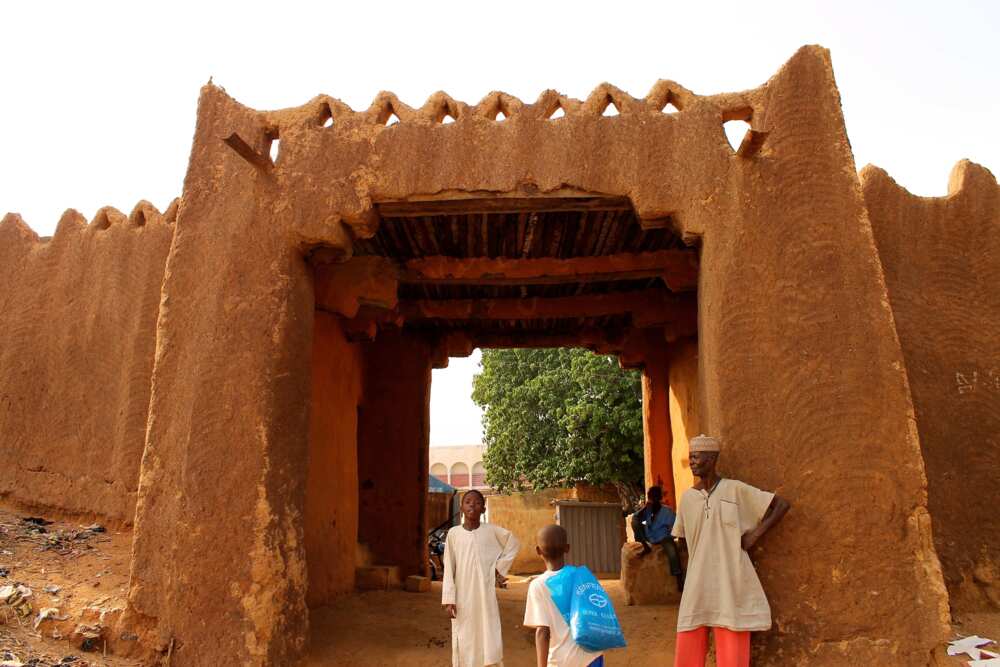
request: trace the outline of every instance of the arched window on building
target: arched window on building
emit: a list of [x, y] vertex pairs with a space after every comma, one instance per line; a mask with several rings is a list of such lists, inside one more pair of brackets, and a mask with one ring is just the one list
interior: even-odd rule
[[446, 466], [441, 463], [436, 463], [431, 466], [430, 475], [442, 482], [448, 485], [448, 471]]
[[486, 475], [484, 466], [482, 462], [477, 462], [472, 466], [471, 481], [471, 486], [474, 488], [486, 488], [486, 481], [485, 479]]
[[469, 467], [464, 463], [460, 462], [452, 465], [451, 470], [450, 484], [457, 488], [469, 488]]

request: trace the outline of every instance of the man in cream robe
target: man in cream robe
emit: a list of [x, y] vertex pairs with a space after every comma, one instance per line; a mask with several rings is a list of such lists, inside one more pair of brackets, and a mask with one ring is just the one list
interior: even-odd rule
[[791, 506], [787, 500], [739, 481], [721, 478], [715, 470], [722, 443], [716, 438], [699, 434], [689, 442], [689, 462], [697, 483], [682, 494], [672, 534], [686, 542], [689, 555], [687, 575], [678, 613], [674, 667], [704, 667], [708, 651], [709, 630], [714, 635], [717, 667], [750, 667], [750, 632], [770, 629], [771, 617], [769, 604], [748, 553], [762, 536], [781, 520]]
[[443, 566], [442, 604], [452, 612], [452, 667], [484, 667], [490, 665], [502, 665], [503, 654], [500, 618], [495, 586], [502, 581], [509, 570], [520, 546], [518, 540], [507, 530], [495, 525], [478, 523], [485, 505], [479, 492], [470, 491], [463, 497], [462, 510], [465, 521], [464, 525], [451, 528], [447, 535]]

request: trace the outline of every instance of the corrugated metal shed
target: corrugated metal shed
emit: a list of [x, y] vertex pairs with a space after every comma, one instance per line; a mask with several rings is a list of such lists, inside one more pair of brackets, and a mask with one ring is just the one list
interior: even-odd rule
[[585, 565], [593, 572], [620, 575], [621, 563], [621, 549], [625, 539], [625, 526], [621, 506], [615, 503], [584, 502], [576, 501], [556, 501], [556, 509], [557, 523], [566, 529], [571, 548], [566, 563], [574, 565]]

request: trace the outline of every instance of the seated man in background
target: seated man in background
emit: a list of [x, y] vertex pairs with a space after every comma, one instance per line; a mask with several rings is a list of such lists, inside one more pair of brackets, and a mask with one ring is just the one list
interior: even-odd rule
[[679, 592], [683, 590], [684, 578], [677, 549], [671, 533], [676, 519], [675, 514], [671, 508], [662, 504], [662, 490], [660, 486], [653, 486], [647, 490], [647, 500], [644, 506], [633, 515], [631, 522], [635, 540], [643, 545], [642, 556], [651, 552], [650, 544], [658, 544], [663, 548], [668, 560], [671, 574], [677, 578]]

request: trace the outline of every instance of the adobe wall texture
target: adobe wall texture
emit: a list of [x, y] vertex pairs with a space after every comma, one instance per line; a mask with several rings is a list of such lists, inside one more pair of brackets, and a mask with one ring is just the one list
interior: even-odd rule
[[671, 345], [669, 352], [669, 398], [670, 420], [672, 432], [672, 457], [675, 492], [678, 498], [693, 485], [694, 480], [689, 461], [689, 440], [701, 433], [699, 405], [698, 360], [698, 344], [696, 339], [682, 339]]
[[902, 352], [896, 334], [880, 265], [845, 130], [831, 64], [825, 51], [801, 50], [767, 85], [755, 123], [768, 134], [760, 159], [735, 162], [727, 175], [731, 209], [703, 232], [699, 290], [699, 333], [703, 427], [724, 439], [719, 472], [790, 498], [793, 508], [782, 524], [768, 535], [754, 555], [774, 615], [775, 627], [754, 646], [762, 665], [926, 664], [933, 646], [949, 632], [947, 597], [933, 545], [925, 476]]
[[511, 569], [514, 574], [536, 574], [545, 571], [544, 561], [536, 552], [538, 530], [555, 522], [556, 508], [553, 503], [557, 500], [574, 500], [588, 502], [621, 502], [614, 490], [584, 485], [578, 487], [513, 493], [505, 495], [491, 495], [487, 497], [487, 505], [489, 521], [510, 530], [520, 542], [520, 548]]
[[90, 224], [76, 211], [66, 211], [52, 239], [41, 240], [15, 215], [8, 215], [0, 224], [0, 421], [1, 496], [29, 508], [53, 508], [128, 524], [133, 521], [141, 457], [144, 446], [161, 286], [173, 229], [174, 206], [168, 221], [147, 202], [139, 203], [129, 218], [114, 209], [103, 209]]
[[488, 496], [487, 501], [489, 521], [510, 530], [519, 541], [521, 546], [510, 571], [516, 574], [539, 573], [545, 570], [544, 562], [535, 551], [537, 531], [542, 527], [555, 522], [555, 508], [551, 502], [561, 499], [568, 499], [573, 489], [552, 489], [540, 491]]
[[963, 161], [953, 169], [946, 197], [928, 198], [914, 196], [896, 184], [883, 170], [868, 166], [861, 173], [863, 192], [885, 274], [887, 288], [907, 368], [928, 481], [929, 510], [934, 522], [934, 536], [954, 612], [1000, 607], [1000, 545], [996, 542], [1000, 517], [990, 497], [1000, 465], [1000, 224], [1000, 190], [993, 175], [983, 167]]
[[288, 207], [280, 208], [274, 182], [250, 168], [219, 139], [234, 131], [264, 139], [264, 120], [217, 93], [205, 91], [200, 101], [193, 148], [165, 277], [159, 317], [146, 446], [141, 468], [126, 624], [146, 646], [165, 654], [173, 645], [172, 662], [192, 666], [226, 664], [259, 665], [287, 664], [305, 651], [308, 623], [306, 600], [307, 573], [303, 532], [309, 425], [313, 325], [315, 306], [311, 270], [289, 234]]
[[446, 524], [452, 520], [453, 513], [453, 498], [458, 496], [453, 492], [448, 493], [432, 492], [428, 492], [426, 496], [426, 512], [428, 532], [432, 529], [443, 524]]
[[372, 342], [363, 345], [365, 360], [365, 395], [361, 406], [358, 432], [359, 542], [367, 546], [375, 565], [399, 565], [401, 576], [426, 573], [428, 563], [426, 506], [429, 470], [428, 458], [430, 418], [431, 346], [424, 341], [393, 332], [383, 332]]
[[666, 345], [661, 339], [657, 348], [647, 353], [642, 372], [642, 408], [644, 443], [643, 451], [645, 488], [660, 486], [663, 491], [663, 499], [665, 504], [676, 510], [678, 496], [675, 492], [672, 463], [672, 432], [669, 399], [669, 368]]
[[355, 553], [358, 537], [358, 406], [362, 398], [363, 360], [360, 345], [347, 341], [337, 317], [318, 311], [315, 317], [312, 364], [312, 398], [310, 416], [309, 452], [304, 523], [306, 556], [308, 567], [308, 603], [310, 607], [330, 603], [338, 596], [354, 591], [355, 569]]

